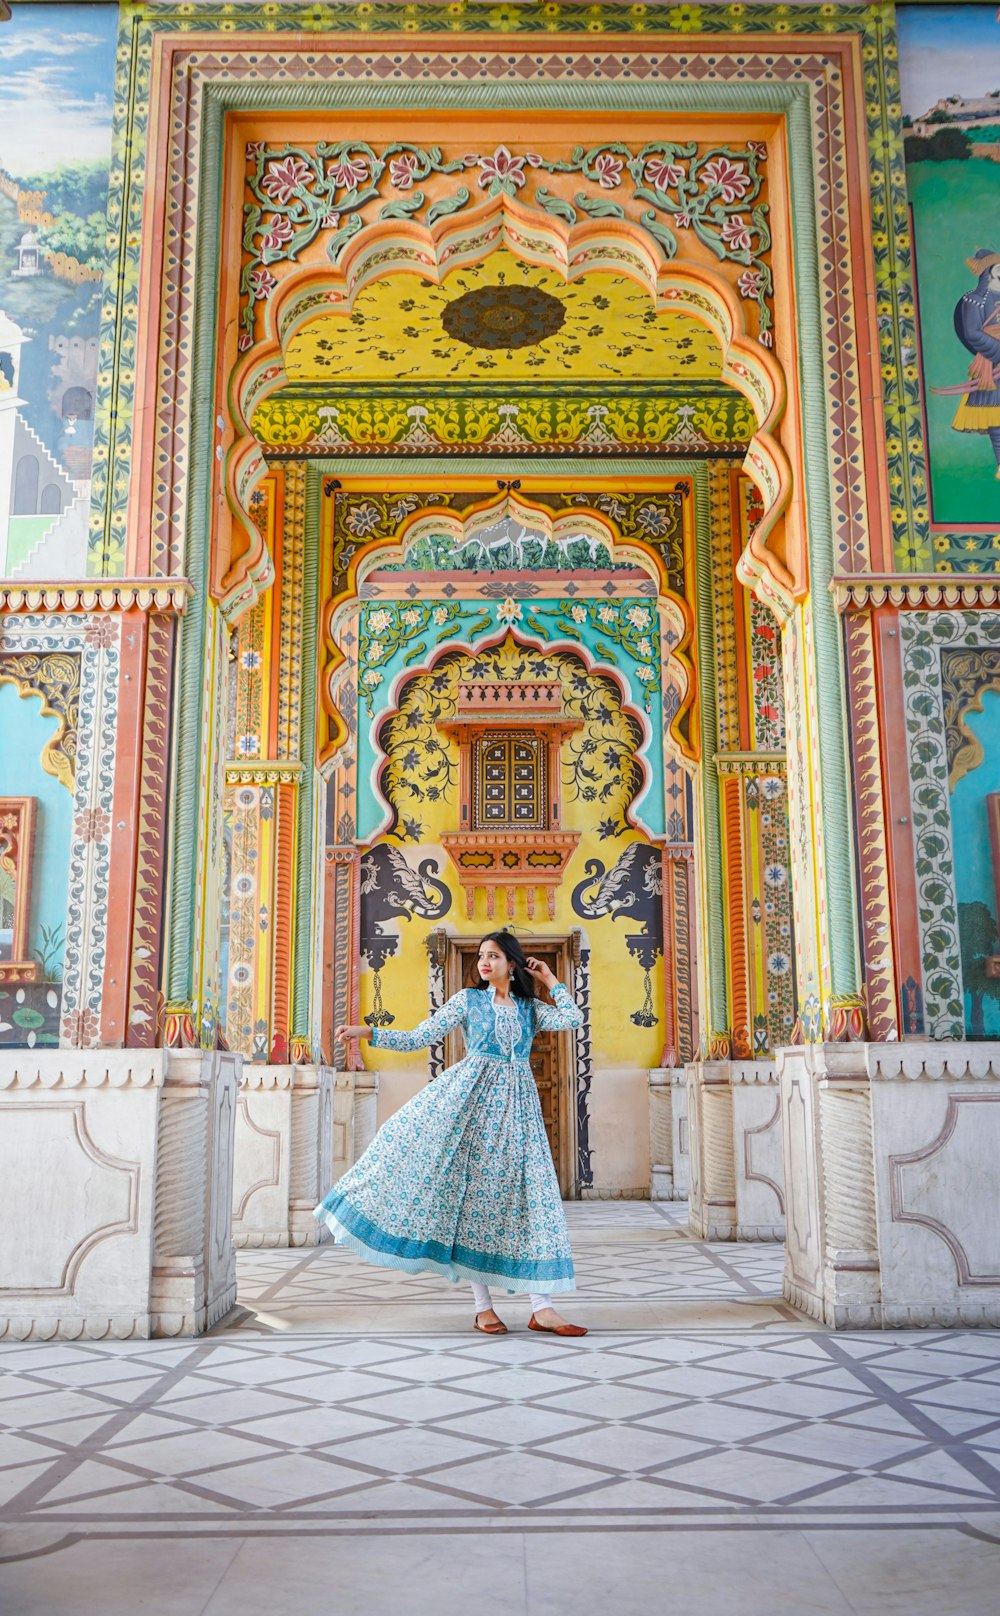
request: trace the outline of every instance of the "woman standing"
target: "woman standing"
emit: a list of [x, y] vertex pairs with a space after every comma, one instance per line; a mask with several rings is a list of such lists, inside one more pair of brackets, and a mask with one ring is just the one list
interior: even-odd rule
[[[428, 1270], [471, 1281], [476, 1305], [475, 1328], [492, 1335], [507, 1332], [494, 1310], [488, 1286], [495, 1283], [509, 1292], [529, 1292], [532, 1307], [529, 1329], [581, 1337], [587, 1330], [564, 1321], [552, 1306], [552, 1294], [576, 1289], [568, 1233], [529, 1058], [535, 1031], [577, 1028], [583, 1015], [546, 965], [526, 957], [514, 936], [501, 930], [486, 937], [479, 948], [476, 987], [462, 990], [411, 1032], [344, 1026], [336, 1028], [336, 1039], [368, 1038], [374, 1047], [408, 1052], [427, 1047], [458, 1026], [464, 1029], [467, 1053], [382, 1125], [368, 1149], [315, 1210], [339, 1242], [373, 1264], [410, 1272]], [[555, 1004], [546, 1006], [536, 996], [536, 981], [550, 990]]]

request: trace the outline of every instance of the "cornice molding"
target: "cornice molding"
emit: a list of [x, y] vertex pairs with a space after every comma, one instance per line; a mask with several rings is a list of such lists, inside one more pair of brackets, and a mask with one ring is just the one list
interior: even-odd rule
[[149, 579], [60, 581], [0, 581], [0, 612], [107, 612], [133, 610], [162, 614], [183, 614], [195, 588], [187, 579], [171, 578]]
[[837, 612], [873, 610], [888, 605], [906, 609], [992, 607], [1000, 603], [1000, 574], [965, 574], [869, 574], [852, 577], [834, 577], [829, 586]]
[[785, 774], [787, 765], [785, 752], [746, 751], [734, 751], [730, 752], [718, 752], [713, 755], [713, 760], [720, 775], [752, 775]]
[[302, 761], [283, 760], [263, 760], [259, 762], [232, 761], [225, 764], [225, 779], [227, 784], [296, 783], [301, 779], [304, 769]]

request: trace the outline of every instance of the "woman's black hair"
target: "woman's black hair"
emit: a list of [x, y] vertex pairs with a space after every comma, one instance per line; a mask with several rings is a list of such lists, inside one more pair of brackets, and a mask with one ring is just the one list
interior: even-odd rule
[[[526, 999], [536, 998], [536, 984], [528, 969], [526, 957], [519, 941], [509, 931], [501, 930], [486, 935], [482, 940], [480, 946], [487, 942], [494, 942], [506, 956], [512, 967], [510, 991], [513, 995]], [[472, 986], [477, 989], [487, 989], [488, 983], [477, 971]]]

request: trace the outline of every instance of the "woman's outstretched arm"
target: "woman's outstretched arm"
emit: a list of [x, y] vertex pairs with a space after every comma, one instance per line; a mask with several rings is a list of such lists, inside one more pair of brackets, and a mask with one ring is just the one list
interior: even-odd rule
[[583, 1025], [583, 1014], [564, 985], [557, 981], [549, 986], [554, 1003], [550, 1006], [539, 1000], [535, 1000], [536, 1030], [554, 1031], [575, 1029]]
[[442, 1039], [447, 1033], [464, 1024], [465, 1020], [465, 990], [462, 990], [447, 1001], [445, 1005], [428, 1017], [412, 1030], [377, 1028], [372, 1029], [371, 1043], [373, 1047], [405, 1052], [410, 1052], [426, 1048]]

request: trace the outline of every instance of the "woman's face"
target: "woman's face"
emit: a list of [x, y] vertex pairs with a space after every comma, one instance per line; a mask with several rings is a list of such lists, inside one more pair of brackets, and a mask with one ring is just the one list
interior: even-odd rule
[[1000, 292], [1000, 264], [996, 264], [991, 267], [987, 289], [992, 292]]
[[481, 944], [478, 956], [478, 969], [481, 976], [486, 982], [499, 983], [505, 980], [510, 973], [510, 965], [507, 957], [497, 943], [488, 939]]

